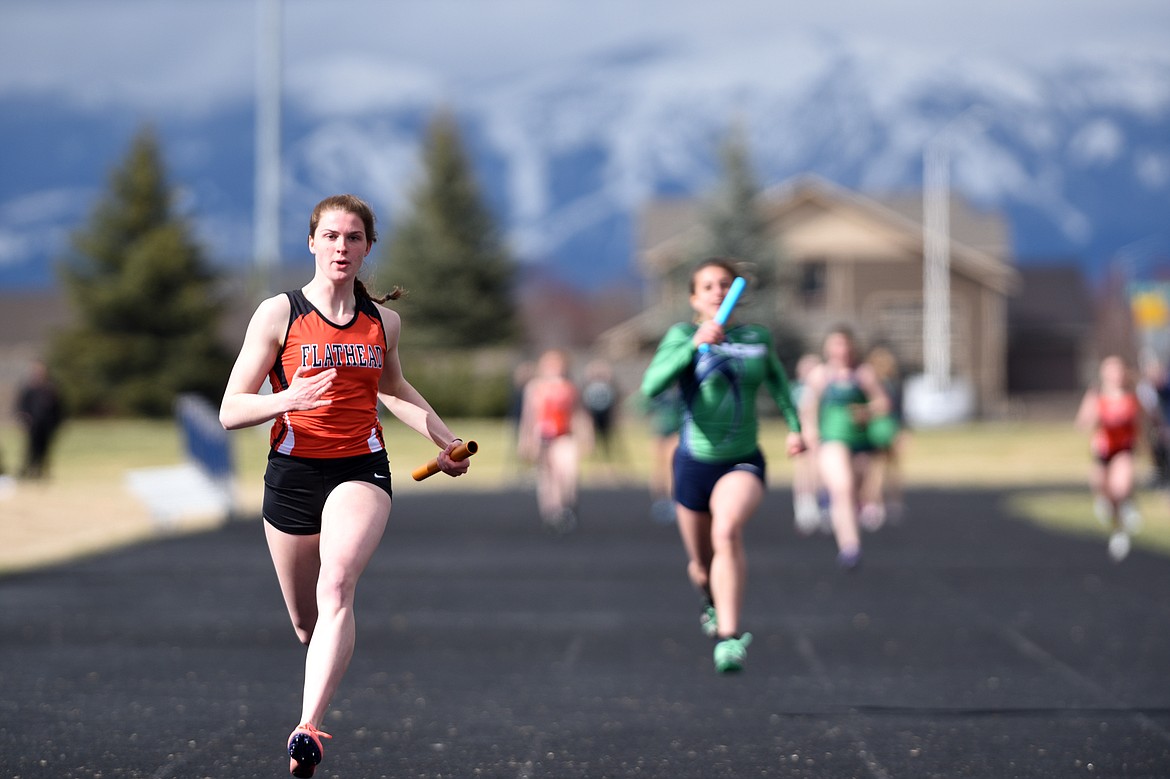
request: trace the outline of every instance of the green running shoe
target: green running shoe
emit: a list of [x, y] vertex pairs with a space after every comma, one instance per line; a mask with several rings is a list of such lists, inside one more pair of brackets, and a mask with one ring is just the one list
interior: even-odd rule
[[700, 626], [703, 634], [709, 638], [715, 638], [717, 635], [717, 620], [716, 611], [713, 605], [707, 604], [703, 609], [700, 615]]
[[733, 637], [720, 640], [714, 647], [714, 660], [715, 668], [718, 673], [730, 673], [742, 671], [746, 662], [747, 647], [751, 642], [753, 636], [749, 633], [743, 633], [739, 638]]

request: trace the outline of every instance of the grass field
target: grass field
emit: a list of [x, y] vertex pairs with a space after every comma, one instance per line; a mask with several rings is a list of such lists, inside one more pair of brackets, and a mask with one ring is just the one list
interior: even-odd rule
[[[53, 478], [42, 484], [17, 484], [0, 495], [0, 525], [9, 540], [9, 551], [0, 552], [0, 571], [61, 557], [62, 538], [72, 540], [69, 553], [90, 551], [157, 533], [157, 523], [124, 486], [127, 470], [181, 464], [184, 449], [177, 428], [168, 421], [85, 420], [68, 422], [57, 442], [52, 463]], [[906, 441], [903, 470], [908, 487], [998, 486], [1021, 489], [1010, 494], [1010, 512], [1061, 531], [1105, 538], [1105, 532], [1095, 520], [1085, 484], [1088, 462], [1086, 437], [1066, 422], [1003, 422], [918, 431]], [[511, 431], [502, 420], [455, 420], [451, 426], [464, 438], [477, 440], [481, 448], [468, 475], [456, 481], [439, 476], [416, 484], [408, 472], [436, 454], [433, 445], [393, 420], [385, 426], [397, 494], [446, 489], [490, 490], [527, 479], [526, 470], [512, 459]], [[616, 449], [625, 454], [614, 467], [591, 457], [583, 464], [583, 484], [647, 484], [650, 438], [645, 427], [634, 421], [620, 430]], [[232, 432], [237, 475], [237, 499], [242, 513], [258, 512], [267, 444], [267, 427]], [[1170, 501], [1164, 493], [1141, 489], [1137, 500], [1146, 522], [1136, 541], [1137, 545], [1170, 553]], [[773, 485], [788, 484], [792, 465], [781, 454], [785, 429], [778, 420], [766, 421], [761, 435]], [[15, 427], [0, 428], [0, 449], [10, 472], [17, 462], [21, 443]], [[198, 519], [174, 529], [205, 526]]]

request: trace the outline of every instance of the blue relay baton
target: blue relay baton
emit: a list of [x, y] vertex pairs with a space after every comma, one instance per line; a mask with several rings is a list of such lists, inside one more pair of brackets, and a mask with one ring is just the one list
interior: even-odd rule
[[[742, 277], [736, 277], [732, 283], [713, 320], [720, 325], [724, 325], [732, 312], [746, 286], [746, 280]], [[707, 352], [710, 344], [704, 343], [699, 346], [699, 352]]]

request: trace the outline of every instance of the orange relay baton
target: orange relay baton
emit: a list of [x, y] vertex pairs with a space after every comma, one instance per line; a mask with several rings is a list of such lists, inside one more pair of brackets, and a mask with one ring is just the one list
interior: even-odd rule
[[[452, 460], [459, 461], [466, 459], [478, 451], [478, 444], [473, 440], [462, 443], [454, 449], [449, 455]], [[436, 457], [424, 465], [417, 468], [412, 472], [412, 476], [415, 481], [420, 481], [429, 477], [440, 471], [438, 458]]]

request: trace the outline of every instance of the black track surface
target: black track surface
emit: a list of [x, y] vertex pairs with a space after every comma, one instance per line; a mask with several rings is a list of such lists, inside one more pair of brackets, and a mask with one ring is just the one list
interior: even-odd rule
[[[333, 734], [317, 777], [383, 777], [665, 777], [1170, 777], [1170, 560], [1136, 551], [1120, 566], [1109, 562], [1102, 539], [1063, 538], [1004, 516], [1001, 492], [921, 491], [910, 494], [906, 521], [867, 537], [864, 567], [849, 575], [836, 569], [831, 539], [795, 535], [788, 492], [773, 491], [747, 532], [751, 571], [744, 625], [755, 634], [745, 673], [716, 676], [676, 532], [650, 522], [644, 491], [594, 491], [582, 496], [580, 529], [562, 538], [541, 532], [530, 493], [433, 493], [421, 489], [397, 499], [389, 531], [358, 591], [358, 650], [323, 728]], [[27, 778], [287, 777], [284, 743], [298, 716], [303, 653], [288, 624], [257, 519], [193, 537], [171, 538], [71, 564], [0, 579], [0, 776]]]

